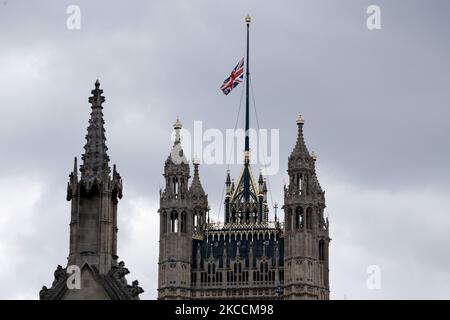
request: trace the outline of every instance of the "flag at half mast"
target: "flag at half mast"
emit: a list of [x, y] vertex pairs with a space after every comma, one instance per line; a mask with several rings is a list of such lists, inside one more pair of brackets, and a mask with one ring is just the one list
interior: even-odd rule
[[237, 85], [243, 81], [244, 77], [244, 58], [242, 58], [235, 67], [232, 71], [229, 77], [224, 81], [222, 86], [220, 88], [225, 95], [228, 95]]
[[[249, 77], [250, 74], [249, 69], [249, 31], [251, 19], [249, 15], [245, 16], [245, 21], [247, 28], [247, 40], [246, 57], [245, 61], [246, 65], [245, 70], [246, 75], [245, 88], [245, 139], [244, 162], [244, 166], [241, 175], [238, 180], [236, 189], [240, 192], [236, 192], [236, 196], [244, 200], [245, 203], [249, 203], [252, 201], [258, 201], [258, 194], [256, 194], [255, 182], [251, 173], [250, 162], [250, 137], [249, 133], [250, 123], [249, 104], [250, 106]], [[242, 58], [231, 73], [230, 77], [225, 80], [221, 88], [221, 89], [225, 95], [229, 94], [231, 90], [244, 80], [244, 58]]]

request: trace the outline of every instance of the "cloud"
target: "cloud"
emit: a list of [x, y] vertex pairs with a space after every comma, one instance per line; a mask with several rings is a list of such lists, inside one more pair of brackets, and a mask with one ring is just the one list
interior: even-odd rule
[[[33, 176], [17, 176], [13, 178], [0, 180], [0, 261], [4, 267], [4, 272], [0, 277], [0, 298], [5, 299], [38, 299], [38, 292], [44, 283], [52, 281], [52, 269], [47, 269], [51, 266], [56, 267], [57, 261], [62, 264], [67, 253], [68, 238], [62, 237], [66, 232], [58, 232], [64, 230], [59, 226], [67, 226], [68, 222], [64, 224], [60, 214], [61, 208], [58, 204], [46, 205], [45, 202], [48, 197], [44, 195], [50, 191], [41, 177]], [[65, 240], [61, 244], [60, 239]]]
[[[447, 270], [450, 263], [448, 255], [443, 254], [450, 239], [448, 232], [450, 221], [449, 209], [450, 201], [446, 193], [432, 191], [425, 188], [395, 192], [362, 188], [325, 176], [322, 181], [327, 187], [327, 199], [332, 241], [330, 245], [330, 282], [333, 299], [347, 299], [448, 299], [450, 295], [450, 275]], [[367, 290], [366, 282], [368, 277], [367, 268], [372, 265], [380, 266], [382, 278], [381, 290]]]
[[131, 273], [127, 277], [129, 282], [135, 279], [139, 280], [140, 286], [146, 291], [139, 297], [142, 299], [157, 299], [158, 269], [157, 263], [159, 252], [159, 218], [157, 201], [152, 201], [148, 198], [143, 198], [138, 196], [121, 204], [122, 208], [118, 219], [120, 226], [118, 253], [125, 262]]
[[[0, 206], [0, 233], [1, 237], [0, 246], [0, 262], [4, 265], [7, 270], [1, 277], [10, 278], [10, 276], [25, 257], [21, 255], [22, 251], [21, 244], [25, 241], [34, 236], [36, 232], [33, 225], [33, 208], [37, 203], [41, 195], [42, 187], [38, 181], [31, 181], [24, 178], [20, 179], [17, 178], [13, 180], [4, 180], [0, 181], [0, 193], [1, 197]], [[22, 195], [27, 194], [26, 200]]]

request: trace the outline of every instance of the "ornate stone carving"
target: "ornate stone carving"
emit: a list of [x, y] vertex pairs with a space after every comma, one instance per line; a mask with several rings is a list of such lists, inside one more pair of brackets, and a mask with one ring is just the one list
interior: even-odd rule
[[117, 280], [118, 280], [121, 285], [123, 286], [127, 286], [127, 281], [125, 277], [126, 275], [130, 273], [130, 271], [125, 267], [125, 263], [122, 261], [120, 261], [117, 266], [114, 266], [112, 267], [110, 272], [113, 277]]
[[138, 296], [140, 294], [144, 292], [144, 291], [139, 285], [139, 284], [138, 280], [133, 280], [131, 287], [129, 284], [127, 287], [130, 293], [133, 298]]
[[54, 272], [54, 280], [52, 284], [52, 288], [53, 287], [62, 279], [65, 278], [66, 274], [66, 269], [64, 268], [60, 265], [59, 264]]
[[48, 288], [45, 286], [43, 286], [39, 293], [40, 299], [41, 300], [48, 300], [50, 296], [50, 292]]

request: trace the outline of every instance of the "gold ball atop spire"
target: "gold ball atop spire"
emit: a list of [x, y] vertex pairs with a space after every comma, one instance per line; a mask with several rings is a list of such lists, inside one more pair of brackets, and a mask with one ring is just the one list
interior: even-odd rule
[[245, 21], [247, 25], [249, 25], [251, 21], [251, 18], [249, 14], [245, 17]]
[[199, 165], [200, 163], [200, 159], [196, 156], [194, 156], [193, 163], [195, 165]]
[[176, 129], [180, 129], [182, 128], [182, 124], [178, 116], [177, 117], [176, 121], [173, 126], [175, 130]]
[[303, 117], [300, 113], [297, 117], [296, 121], [297, 125], [304, 124], [304, 122], [305, 122]]

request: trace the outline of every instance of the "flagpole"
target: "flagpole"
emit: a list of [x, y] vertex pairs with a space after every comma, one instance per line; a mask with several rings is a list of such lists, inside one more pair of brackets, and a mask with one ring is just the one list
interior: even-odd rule
[[251, 19], [249, 15], [248, 14], [246, 18], [245, 19], [247, 26], [247, 40], [246, 61], [246, 115], [245, 130], [246, 134], [245, 143], [245, 151], [248, 152], [249, 150], [249, 27]]
[[247, 203], [250, 197], [250, 180], [249, 163], [250, 159], [249, 138], [249, 73], [249, 27], [251, 20], [251, 18], [248, 14], [245, 19], [247, 27], [247, 34], [246, 67], [246, 109], [245, 132], [245, 158], [244, 187], [244, 198]]

